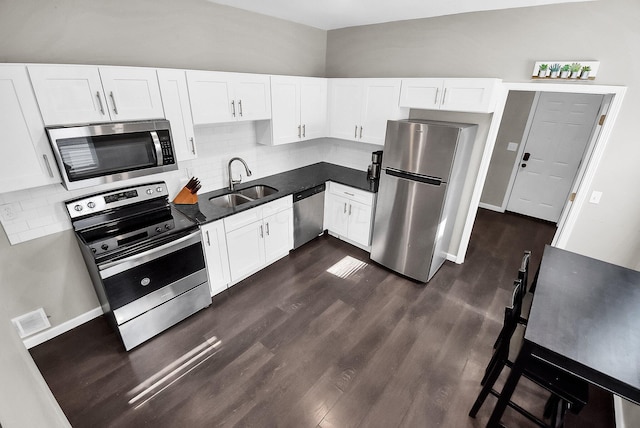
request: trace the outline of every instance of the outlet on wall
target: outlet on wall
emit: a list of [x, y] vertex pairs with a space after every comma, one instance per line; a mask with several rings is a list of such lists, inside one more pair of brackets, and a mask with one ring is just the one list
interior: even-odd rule
[[0, 217], [5, 221], [11, 221], [16, 219], [16, 214], [14, 209], [13, 204], [5, 204], [0, 206]]

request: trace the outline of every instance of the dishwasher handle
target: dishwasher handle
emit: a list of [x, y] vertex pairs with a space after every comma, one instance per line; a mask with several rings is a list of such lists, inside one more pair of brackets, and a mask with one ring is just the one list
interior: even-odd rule
[[316, 186], [312, 188], [295, 193], [294, 193], [293, 197], [294, 203], [298, 202], [309, 197], [314, 195], [325, 191], [325, 185], [323, 182], [323, 184]]

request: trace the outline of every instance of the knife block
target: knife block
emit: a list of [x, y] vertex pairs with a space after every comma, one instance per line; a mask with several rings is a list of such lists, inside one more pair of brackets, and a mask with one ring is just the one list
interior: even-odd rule
[[179, 204], [194, 204], [198, 203], [198, 194], [192, 194], [190, 190], [185, 187], [183, 187], [174, 199], [172, 203]]

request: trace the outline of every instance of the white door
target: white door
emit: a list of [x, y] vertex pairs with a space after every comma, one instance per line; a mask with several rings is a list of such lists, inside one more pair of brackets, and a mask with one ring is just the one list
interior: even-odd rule
[[349, 218], [348, 233], [348, 238], [365, 246], [370, 246], [372, 207], [355, 201], [350, 201], [348, 209]]
[[330, 105], [329, 112], [330, 136], [336, 138], [351, 140], [358, 140], [358, 130], [360, 123], [360, 118], [362, 107], [362, 87], [360, 79], [331, 79], [329, 84], [330, 90], [330, 94], [329, 101]]
[[261, 269], [265, 263], [264, 234], [264, 229], [262, 221], [257, 221], [227, 233], [227, 246], [231, 279], [236, 281]]
[[185, 74], [184, 70], [164, 69], [157, 70], [165, 114], [166, 119], [170, 121], [171, 131], [178, 161], [193, 159], [197, 157], [193, 125]]
[[443, 79], [431, 78], [416, 78], [412, 79], [403, 79], [399, 104], [402, 107], [424, 109], [440, 109], [440, 105], [443, 89]]
[[243, 121], [247, 121], [271, 119], [271, 102], [270, 79], [268, 75], [252, 74], [237, 74], [234, 78], [233, 87], [236, 105], [235, 106], [236, 120]]
[[349, 200], [345, 198], [326, 192], [325, 195], [325, 208], [324, 223], [326, 228], [330, 231], [338, 235], [347, 236], [348, 232], [348, 212]]
[[112, 120], [136, 120], [164, 118], [164, 114], [156, 70], [151, 68], [129, 67], [100, 67], [99, 71], [107, 102]]
[[598, 114], [604, 95], [590, 94], [556, 93], [545, 92], [540, 95], [514, 185], [506, 210], [549, 221], [557, 222], [564, 206], [591, 135], [594, 129]]
[[98, 70], [96, 66], [67, 66], [45, 65], [29, 65], [28, 70], [41, 113], [46, 125], [59, 125], [111, 121]]
[[302, 139], [306, 140], [324, 137], [326, 136], [327, 98], [327, 80], [322, 78], [300, 78], [300, 122], [302, 126]]
[[271, 80], [272, 104], [272, 144], [275, 145], [295, 142], [300, 139], [299, 131], [300, 121], [299, 112], [300, 110], [297, 78], [273, 76]]
[[228, 284], [231, 280], [229, 268], [225, 231], [223, 221], [221, 220], [201, 226], [203, 237], [203, 244], [208, 275], [210, 284], [211, 294], [213, 296], [225, 290]]
[[293, 247], [293, 213], [292, 209], [287, 209], [267, 217], [263, 221], [264, 229], [265, 258], [267, 264], [280, 258], [288, 253]]
[[193, 120], [194, 125], [231, 122], [236, 120], [232, 108], [231, 101], [235, 110], [235, 102], [232, 98], [231, 78], [229, 73], [201, 71], [187, 71], [186, 73]]
[[384, 145], [387, 123], [388, 120], [393, 120], [402, 118], [403, 114], [399, 106], [399, 102], [401, 79], [367, 79], [363, 91], [363, 107], [362, 120], [358, 132], [359, 140], [363, 142], [375, 144]]

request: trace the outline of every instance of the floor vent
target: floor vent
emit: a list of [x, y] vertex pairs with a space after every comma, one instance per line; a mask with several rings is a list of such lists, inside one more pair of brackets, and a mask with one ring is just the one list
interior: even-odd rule
[[36, 310], [12, 319], [12, 321], [18, 330], [20, 338], [26, 337], [51, 327], [50, 323], [43, 308], [40, 308]]

